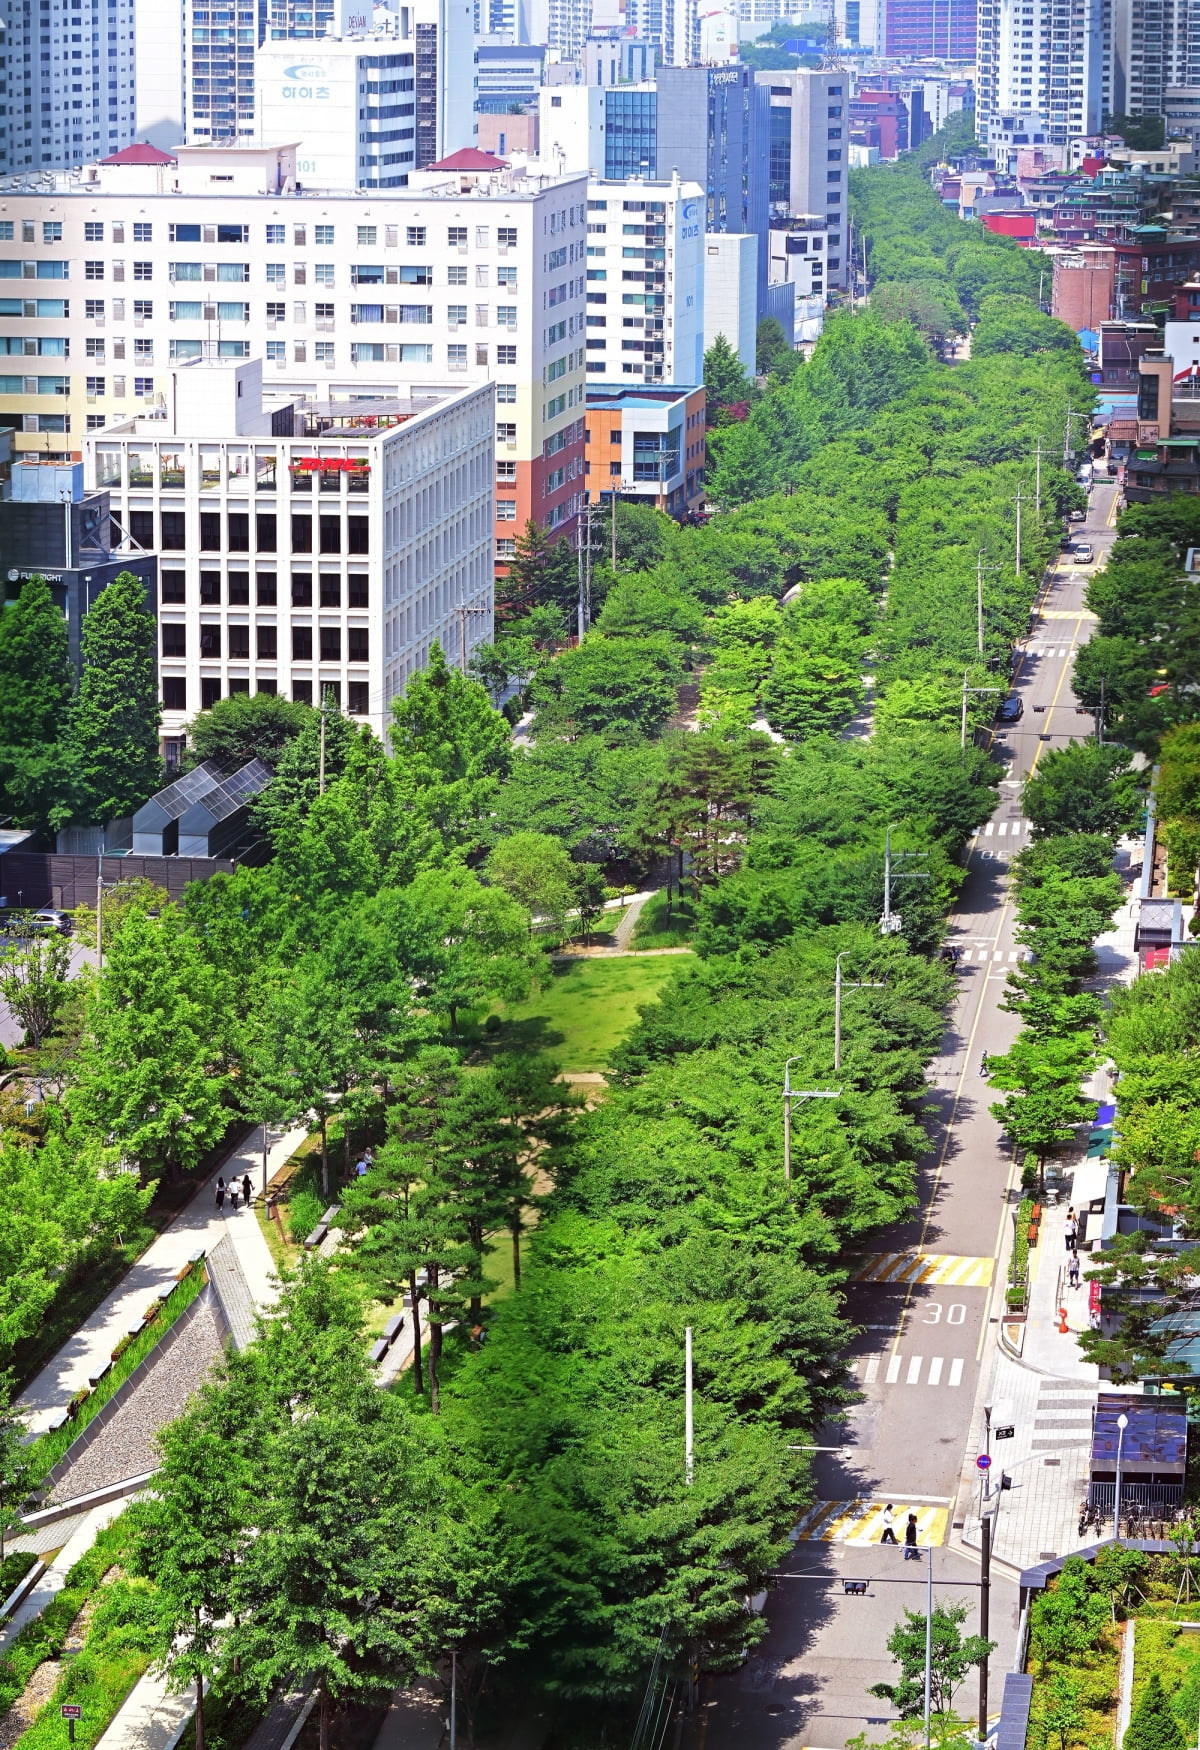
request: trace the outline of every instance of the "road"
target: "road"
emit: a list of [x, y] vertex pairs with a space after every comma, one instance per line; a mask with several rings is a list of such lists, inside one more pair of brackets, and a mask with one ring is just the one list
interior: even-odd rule
[[[1082, 603], [1090, 571], [1062, 560], [1051, 575], [1014, 681], [1025, 711], [993, 744], [1008, 769], [994, 816], [973, 841], [949, 940], [961, 949], [956, 999], [940, 1054], [928, 1075], [936, 1109], [915, 1218], [894, 1230], [849, 1286], [847, 1313], [863, 1329], [849, 1355], [862, 1394], [844, 1426], [825, 1429], [814, 1463], [820, 1504], [802, 1525], [789, 1573], [767, 1600], [768, 1637], [738, 1673], [709, 1681], [692, 1750], [837, 1750], [864, 1729], [871, 1741], [884, 1738], [891, 1709], [866, 1694], [869, 1685], [896, 1675], [884, 1643], [903, 1606], [923, 1610], [925, 1571], [878, 1544], [883, 1503], [918, 1512], [923, 1540], [939, 1546], [954, 1532], [953, 1510], [972, 1432], [977, 1388], [996, 1336], [991, 1288], [1014, 1178], [1013, 1161], [987, 1108], [994, 1097], [979, 1075], [982, 1055], [1005, 1052], [1017, 1030], [1016, 1018], [998, 1010], [1008, 970], [1018, 958], [1006, 875], [1009, 858], [1030, 841], [1019, 803], [1020, 785], [1046, 750], [1091, 731], [1092, 719], [1078, 715], [1070, 681], [1074, 651], [1091, 633]], [[992, 1709], [996, 1709], [1015, 1643], [1016, 1589], [1010, 1580], [993, 1581], [991, 1636], [1001, 1644], [993, 1660]], [[1115, 485], [1103, 480], [1093, 489], [1087, 522], [1073, 531], [1089, 540], [1101, 565], [1115, 534]], [[936, 1549], [935, 1596], [968, 1601], [973, 1628], [978, 1592], [946, 1584], [976, 1578], [976, 1564], [949, 1549]], [[878, 1578], [866, 1598], [843, 1595], [841, 1578]], [[977, 1690], [973, 1679], [959, 1696], [962, 1714], [974, 1714]]]

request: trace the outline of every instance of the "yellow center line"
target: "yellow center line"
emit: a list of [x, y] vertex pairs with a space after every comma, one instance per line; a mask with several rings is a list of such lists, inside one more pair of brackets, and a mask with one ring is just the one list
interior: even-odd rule
[[[979, 995], [936, 1165], [917, 1249], [919, 1254], [924, 1251], [956, 1121], [965, 1079], [988, 991], [988, 979], [982, 979], [980, 983]], [[913, 1284], [909, 1281], [892, 1348], [893, 1356], [898, 1353], [904, 1327], [904, 1317], [911, 1305]], [[1066, 677], [1068, 664], [1064, 662], [1047, 716], [1047, 727], [1057, 705]], [[998, 920], [994, 942], [999, 942], [1012, 902], [1007, 893]], [[1025, 780], [1033, 775], [1045, 743], [1039, 741]], [[1072, 649], [1077, 642], [1082, 622], [1081, 610], [1072, 640]], [[998, 1249], [992, 1257], [998, 1257]]]

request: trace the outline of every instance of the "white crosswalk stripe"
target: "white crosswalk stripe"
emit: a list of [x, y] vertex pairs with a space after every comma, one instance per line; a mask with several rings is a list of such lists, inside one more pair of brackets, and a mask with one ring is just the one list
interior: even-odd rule
[[[965, 1361], [961, 1358], [952, 1358], [947, 1366], [946, 1358], [938, 1356], [930, 1358], [927, 1367], [925, 1356], [913, 1355], [906, 1358], [898, 1354], [891, 1354], [887, 1359], [886, 1373], [882, 1383], [888, 1385], [920, 1386], [958, 1388], [962, 1382]], [[882, 1357], [878, 1354], [867, 1357], [854, 1358], [847, 1363], [848, 1371], [864, 1386], [879, 1384], [879, 1365]]]
[[[960, 950], [959, 958], [961, 963], [970, 963], [974, 961], [981, 963], [1004, 958], [1004, 951], [987, 948], [974, 949], [968, 948]], [[1007, 959], [1009, 964], [1023, 963], [1032, 960], [1032, 952], [1027, 949], [1008, 950]]]

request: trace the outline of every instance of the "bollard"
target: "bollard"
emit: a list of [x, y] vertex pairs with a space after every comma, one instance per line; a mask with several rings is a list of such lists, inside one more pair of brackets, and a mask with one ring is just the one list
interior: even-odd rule
[[1061, 1334], [1069, 1334], [1069, 1328], [1067, 1318], [1067, 1309], [1065, 1305], [1060, 1307], [1060, 1321], [1058, 1329]]

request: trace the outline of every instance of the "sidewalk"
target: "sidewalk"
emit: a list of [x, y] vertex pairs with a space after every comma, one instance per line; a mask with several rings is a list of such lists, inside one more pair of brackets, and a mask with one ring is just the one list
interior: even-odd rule
[[[215, 1181], [249, 1173], [257, 1194], [262, 1186], [262, 1130], [260, 1126], [200, 1185], [191, 1201], [131, 1268], [120, 1283], [31, 1383], [18, 1402], [33, 1433], [44, 1432], [53, 1417], [108, 1359], [122, 1334], [141, 1322], [146, 1305], [169, 1286], [194, 1252], [212, 1247], [225, 1234], [231, 1239], [255, 1302], [262, 1307], [272, 1303], [278, 1291], [271, 1255], [253, 1210], [216, 1210]], [[268, 1177], [278, 1171], [307, 1135], [305, 1127], [291, 1130], [272, 1146], [268, 1159]]]
[[94, 1507], [75, 1530], [27, 1597], [0, 1631], [0, 1654], [5, 1653], [21, 1630], [38, 1616], [63, 1588], [69, 1571], [94, 1543], [100, 1531], [113, 1522], [129, 1503], [125, 1498]]

